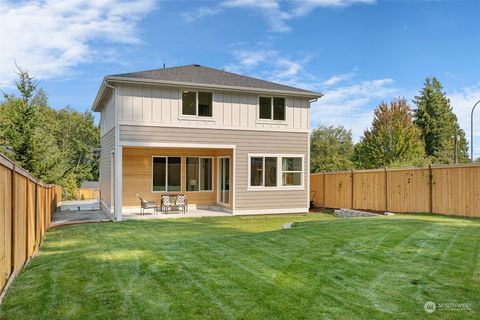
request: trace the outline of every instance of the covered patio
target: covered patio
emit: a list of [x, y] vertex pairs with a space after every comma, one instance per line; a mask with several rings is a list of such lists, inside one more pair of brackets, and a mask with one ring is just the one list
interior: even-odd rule
[[[200, 216], [221, 216], [231, 214], [233, 205], [233, 170], [234, 148], [222, 148], [195, 146], [185, 146], [179, 145], [178, 147], [132, 146], [123, 146], [121, 152], [121, 179], [122, 191], [121, 196], [122, 210], [121, 215], [122, 219], [159, 219]], [[185, 212], [174, 204], [178, 196], [186, 198]], [[157, 209], [142, 210], [140, 198], [152, 203]], [[168, 196], [173, 204], [172, 207], [165, 206], [164, 196]], [[115, 199], [113, 184], [111, 198]]]

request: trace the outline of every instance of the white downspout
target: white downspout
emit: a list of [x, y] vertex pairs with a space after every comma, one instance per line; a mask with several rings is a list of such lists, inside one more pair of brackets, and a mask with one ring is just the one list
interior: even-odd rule
[[115, 221], [122, 221], [122, 175], [123, 177], [122, 170], [122, 147], [120, 146], [120, 142], [118, 118], [118, 108], [116, 87], [108, 83], [108, 80], [104, 80], [105, 86], [110, 88], [113, 90], [114, 104], [114, 133], [115, 141], [114, 145], [115, 165], [115, 179], [114, 206], [114, 213]]

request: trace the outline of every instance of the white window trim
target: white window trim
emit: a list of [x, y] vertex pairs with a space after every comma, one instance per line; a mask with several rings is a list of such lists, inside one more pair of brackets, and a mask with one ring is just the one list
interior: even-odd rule
[[[286, 124], [287, 122], [287, 98], [282, 96], [273, 96], [259, 95], [258, 98], [258, 106], [257, 119], [257, 123], [269, 123], [282, 124]], [[281, 98], [285, 100], [284, 109], [285, 107], [285, 119], [283, 120], [274, 120], [274, 103], [273, 105], [274, 98]], [[260, 118], [260, 98], [270, 98], [271, 100], [271, 118], [269, 119]]]
[[[168, 158], [180, 158], [180, 175], [182, 172], [182, 165], [183, 161], [181, 156], [176, 156], [158, 155], [154, 155], [152, 156], [151, 165], [151, 192], [154, 193], [181, 193], [183, 189], [182, 179], [180, 177], [180, 190], [176, 191], [169, 191], [168, 188]], [[165, 185], [165, 189], [167, 190], [161, 191], [156, 191], [154, 190], [153, 181], [153, 174], [154, 166], [153, 159], [156, 158], [166, 158], [166, 167], [165, 178], [166, 176]]]
[[[206, 192], [213, 192], [214, 190], [214, 172], [215, 168], [214, 161], [214, 157], [206, 156], [185, 156], [185, 185], [186, 189], [188, 185], [187, 176], [187, 169], [188, 171], [187, 160], [189, 158], [198, 158], [199, 160], [199, 169], [198, 176], [199, 190], [186, 190], [185, 188], [185, 192], [199, 193]], [[212, 176], [212, 188], [209, 190], [200, 190], [200, 159], [211, 159], [212, 168], [211, 172]]]
[[[284, 154], [252, 153], [247, 153], [247, 159], [248, 163], [247, 178], [248, 184], [247, 191], [273, 191], [278, 190], [305, 190], [305, 154]], [[277, 158], [277, 186], [270, 187], [260, 186], [251, 186], [251, 157], [263, 157], [263, 168], [265, 163], [265, 157], [272, 157]], [[301, 185], [297, 186], [283, 186], [282, 183], [282, 157], [296, 157], [302, 159], [302, 164]], [[265, 178], [265, 170], [263, 169], [263, 185]]]
[[[214, 93], [213, 91], [203, 90], [193, 90], [185, 88], [180, 90], [180, 96], [180, 114], [178, 118], [181, 119], [185, 119], [189, 120], [196, 119], [200, 119], [208, 121], [215, 121], [214, 116], [214, 108], [213, 104], [214, 100]], [[212, 115], [210, 116], [199, 116], [198, 113], [199, 101], [198, 96], [199, 92], [211, 93], [212, 95]], [[196, 94], [196, 114], [194, 115], [187, 115], [183, 114], [183, 93], [184, 91], [195, 92]]]

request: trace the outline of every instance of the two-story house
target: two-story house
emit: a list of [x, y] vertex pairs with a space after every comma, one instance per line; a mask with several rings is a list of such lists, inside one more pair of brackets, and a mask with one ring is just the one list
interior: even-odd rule
[[139, 209], [138, 194], [149, 200], [160, 201], [160, 195], [170, 193], [187, 195], [189, 206], [220, 207], [223, 211], [235, 214], [297, 213], [309, 211], [309, 113], [310, 103], [320, 97], [318, 93], [197, 65], [175, 67], [108, 76], [104, 78], [92, 107], [93, 111], [101, 113], [101, 150], [100, 171], [101, 205], [118, 220], [122, 220], [122, 212]]

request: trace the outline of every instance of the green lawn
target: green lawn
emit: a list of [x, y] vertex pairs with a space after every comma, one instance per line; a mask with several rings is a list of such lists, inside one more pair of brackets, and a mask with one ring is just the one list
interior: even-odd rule
[[[14, 282], [0, 310], [0, 319], [184, 319], [203, 318], [226, 319], [278, 319], [309, 318], [345, 319], [362, 318], [408, 319], [442, 318], [455, 319], [480, 318], [480, 220], [428, 215], [400, 215], [388, 217], [349, 219], [337, 219], [327, 214], [207, 218], [88, 224], [53, 229], [48, 232], [41, 251]], [[427, 314], [423, 307], [426, 300], [439, 303], [443, 309]], [[298, 221], [292, 230], [281, 230], [282, 223]], [[467, 304], [473, 311], [452, 310], [459, 306], [446, 304]]]

